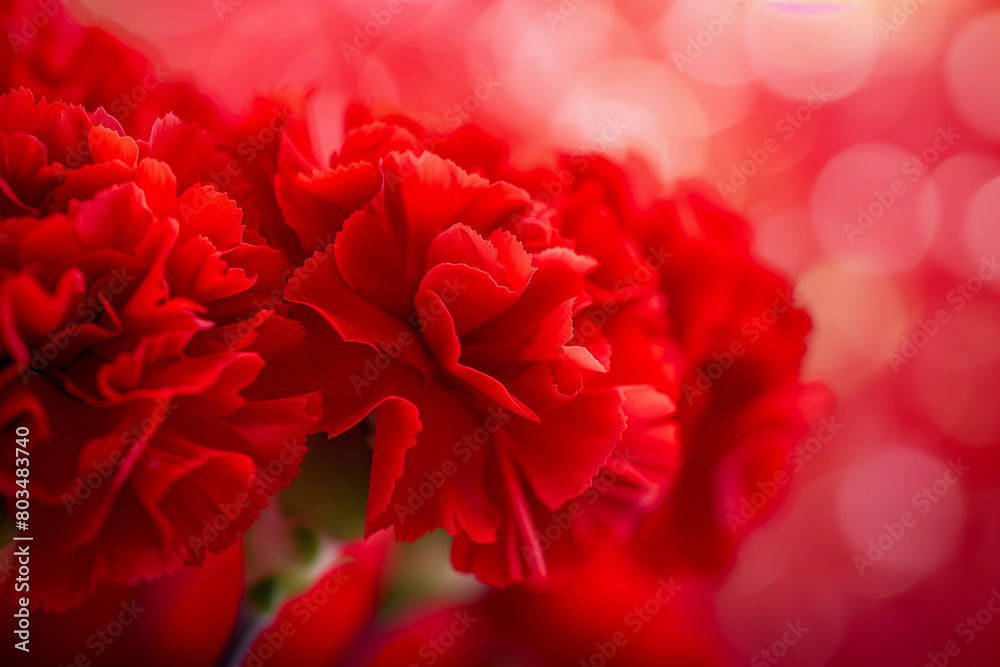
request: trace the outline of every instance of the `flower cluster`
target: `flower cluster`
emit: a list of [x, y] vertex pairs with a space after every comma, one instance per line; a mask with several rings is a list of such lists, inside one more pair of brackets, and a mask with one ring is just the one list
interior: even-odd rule
[[[767, 466], [784, 468], [783, 457], [806, 426], [797, 402], [806, 391], [796, 379], [810, 320], [790, 303], [747, 339], [745, 330], [789, 285], [750, 258], [747, 225], [691, 189], [643, 208], [635, 202], [626, 172], [599, 157], [564, 157], [553, 167], [520, 172], [509, 165], [503, 144], [470, 126], [436, 137], [411, 118], [352, 108], [344, 144], [326, 166], [315, 165], [295, 141], [284, 145], [275, 188], [286, 222], [296, 230], [304, 252], [315, 251], [285, 294], [306, 326], [323, 391], [324, 430], [334, 437], [376, 412], [367, 532], [392, 526], [398, 539], [410, 541], [441, 527], [455, 536], [452, 563], [493, 585], [549, 578], [632, 536], [641, 524], [661, 564], [673, 560], [711, 569], [723, 564], [735, 539], [720, 512], [754, 482], [752, 473]], [[730, 452], [746, 447], [742, 473], [719, 499], [712, 488]], [[729, 354], [725, 372], [706, 386], [696, 384], [710, 363]], [[311, 247], [309, 241], [334, 234], [327, 247]]]
[[132, 583], [203, 561], [206, 551], [218, 552], [234, 544], [274, 493], [294, 478], [319, 411], [303, 327], [289, 318], [280, 297], [288, 270], [279, 253], [241, 223], [245, 211], [203, 177], [214, 150], [210, 136], [170, 115], [156, 122], [147, 141], [130, 138], [107, 112], [39, 100], [23, 89], [0, 98], [0, 208], [0, 309], [4, 314], [0, 339], [0, 429], [6, 441], [27, 432], [30, 482], [15, 476], [13, 459], [0, 461], [0, 491], [10, 508], [18, 498], [31, 501], [27, 532], [40, 536], [33, 554], [32, 599], [58, 610], [77, 604], [103, 582]]
[[[412, 118], [351, 107], [344, 142], [325, 166], [314, 159], [298, 95], [259, 100], [250, 114], [218, 138], [169, 114], [154, 123], [148, 140], [135, 140], [105, 111], [37, 100], [23, 88], [0, 100], [3, 160], [2, 192], [3, 421], [5, 434], [27, 427], [33, 435], [32, 526], [63, 538], [39, 557], [50, 577], [39, 598], [57, 610], [77, 604], [103, 581], [136, 582], [194, 563], [233, 544], [274, 494], [297, 474], [307, 434], [326, 432], [335, 456], [341, 435], [357, 426], [372, 430], [365, 535], [387, 528], [405, 542], [442, 528], [453, 537], [452, 565], [496, 587], [568, 576], [615, 546], [626, 545], [655, 572], [678, 566], [711, 571], [726, 562], [737, 533], [723, 518], [763, 472], [785, 468], [785, 454], [805, 429], [798, 373], [810, 320], [795, 306], [786, 282], [751, 259], [746, 224], [686, 185], [671, 197], [640, 204], [629, 183], [656, 179], [638, 162], [619, 167], [600, 157], [563, 156], [528, 172], [511, 167], [504, 144], [472, 126], [433, 135]], [[0, 486], [9, 506], [19, 490], [13, 469], [5, 461]]]

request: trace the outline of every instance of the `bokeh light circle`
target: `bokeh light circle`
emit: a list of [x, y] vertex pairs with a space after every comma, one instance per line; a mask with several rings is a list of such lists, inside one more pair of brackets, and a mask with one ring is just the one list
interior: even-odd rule
[[[992, 270], [989, 265], [994, 256], [1000, 255], [1000, 176], [983, 185], [970, 200], [965, 210], [964, 229], [966, 250], [970, 265], [977, 271], [982, 267], [988, 273]], [[1000, 291], [1000, 275], [985, 281], [986, 285], [993, 290]]]
[[954, 462], [946, 462], [909, 447], [896, 446], [884, 449], [858, 463], [844, 478], [838, 500], [839, 523], [852, 554], [853, 566], [860, 576], [884, 575], [893, 577], [897, 586], [910, 584], [942, 566], [954, 552], [964, 531], [966, 512], [965, 492], [962, 488], [963, 477], [954, 470]]
[[961, 29], [953, 39], [945, 59], [945, 78], [952, 103], [962, 118], [986, 138], [1000, 142], [1000, 87], [997, 80], [997, 67], [1000, 62], [1000, 11], [992, 11], [975, 17]]
[[933, 239], [941, 215], [936, 189], [927, 175], [930, 166], [947, 154], [934, 146], [943, 147], [947, 142], [941, 134], [929, 136], [925, 149], [912, 152], [888, 144], [874, 143], [857, 145], [831, 158], [817, 179], [812, 193], [811, 208], [817, 238], [825, 251], [835, 257], [853, 260], [872, 272], [902, 272], [912, 268], [924, 257]]
[[834, 97], [840, 98], [861, 88], [872, 74], [884, 42], [876, 27], [877, 17], [868, 3], [854, 3], [842, 11], [816, 14], [783, 11], [772, 3], [753, 3], [747, 12], [745, 49], [753, 69], [765, 84], [780, 94], [791, 99], [806, 100], [820, 87], [828, 89]]

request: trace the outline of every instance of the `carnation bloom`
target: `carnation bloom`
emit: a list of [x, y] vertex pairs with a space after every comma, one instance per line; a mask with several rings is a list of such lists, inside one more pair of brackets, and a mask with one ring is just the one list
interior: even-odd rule
[[[645, 164], [632, 159], [618, 166], [597, 155], [562, 155], [551, 164], [527, 171], [510, 166], [505, 145], [472, 125], [448, 132], [432, 131], [406, 116], [384, 112], [376, 121], [368, 110], [356, 107], [347, 116], [352, 135], [375, 136], [394, 149], [431, 150], [452, 160], [467, 171], [517, 184], [542, 204], [557, 210], [552, 219], [559, 241], [598, 262], [583, 278], [593, 302], [577, 316], [574, 341], [585, 345], [598, 338], [609, 343], [613, 353], [606, 383], [651, 386], [676, 402], [681, 451], [676, 485], [661, 483], [673, 479], [676, 460], [646, 460], [647, 482], [659, 481], [659, 493], [644, 493], [645, 503], [631, 503], [632, 517], [643, 519], [634, 549], [655, 571], [666, 572], [679, 568], [712, 573], [728, 563], [737, 540], [778, 506], [778, 498], [746, 519], [739, 514], [740, 502], [759, 490], [757, 484], [791, 468], [790, 451], [805, 435], [814, 410], [820, 409], [812, 400], [826, 398], [824, 391], [803, 385], [798, 377], [811, 320], [797, 305], [788, 281], [759, 263], [751, 254], [751, 232], [747, 222], [701, 193], [695, 184], [680, 184], [669, 197]], [[617, 538], [630, 535], [627, 510], [616, 506]], [[643, 443], [665, 423], [660, 418], [641, 427]], [[568, 530], [571, 534], [583, 527], [578, 521]], [[623, 441], [636, 434], [630, 426]], [[645, 449], [662, 454], [664, 447]]]
[[[757, 500], [763, 484], [773, 483], [777, 475], [795, 472], [793, 448], [807, 436], [812, 422], [831, 409], [828, 391], [817, 385], [802, 384], [799, 374], [812, 321], [798, 304], [789, 281], [758, 262], [751, 253], [751, 229], [745, 220], [703, 195], [696, 186], [683, 185], [673, 197], [640, 214], [629, 216], [635, 234], [643, 243], [667, 245], [674, 255], [659, 273], [662, 292], [671, 296], [671, 318], [684, 361], [679, 367], [678, 419], [687, 454], [671, 499], [647, 522], [635, 551], [654, 568], [671, 567], [711, 574], [730, 563], [735, 545], [779, 506], [788, 486], [774, 485], [764, 506]], [[743, 506], [752, 496], [752, 513]]]
[[599, 262], [570, 248], [554, 230], [549, 214], [518, 187], [476, 176], [415, 144], [412, 133], [396, 124], [372, 123], [352, 129], [328, 168], [312, 168], [290, 141], [277, 183], [278, 202], [306, 251], [331, 234], [334, 242], [320, 247], [291, 280], [285, 298], [305, 308], [293, 311], [306, 325], [323, 389], [323, 428], [333, 436], [345, 431], [377, 408], [366, 531], [392, 526], [398, 539], [410, 541], [441, 527], [456, 537], [451, 559], [455, 565], [494, 585], [542, 578], [593, 554], [612, 538], [620, 539], [661, 498], [673, 472], [676, 442], [669, 418], [674, 406], [663, 392], [612, 371], [613, 346], [594, 324], [585, 342], [576, 335], [582, 313], [594, 303], [590, 277]]
[[34, 535], [32, 600], [58, 610], [74, 606], [104, 581], [129, 583], [202, 562], [206, 551], [217, 552], [235, 543], [273, 494], [294, 477], [319, 410], [302, 326], [282, 316], [288, 307], [280, 300], [287, 268], [279, 253], [242, 225], [242, 209], [198, 175], [211, 144], [207, 135], [169, 115], [155, 124], [148, 142], [133, 139], [104, 111], [37, 101], [24, 89], [0, 98], [0, 212], [0, 308], [4, 314], [0, 338], [0, 429], [9, 443], [18, 429], [29, 428], [30, 483], [19, 485], [11, 455], [0, 462], [0, 490], [10, 511], [16, 498], [31, 497], [27, 534]]
[[[388, 664], [415, 660], [422, 641], [466, 616], [476, 618], [476, 631], [456, 638], [456, 646], [440, 658], [447, 664], [466, 664], [501, 655], [515, 661], [563, 664], [595, 653], [594, 640], [624, 630], [630, 639], [618, 658], [640, 664], [723, 664], [722, 637], [711, 612], [696, 593], [682, 593], [665, 604], [656, 596], [675, 582], [671, 575], [684, 571], [713, 572], [730, 562], [733, 544], [750, 529], [732, 525], [740, 500], [759, 490], [757, 483], [791, 467], [787, 456], [808, 427], [801, 399], [809, 393], [798, 377], [810, 319], [796, 304], [788, 282], [752, 258], [748, 223], [684, 183], [671, 195], [641, 206], [635, 185], [656, 182], [642, 165], [617, 166], [598, 156], [564, 156], [556, 166], [523, 172], [509, 166], [503, 144], [468, 126], [438, 140], [409, 118], [389, 114], [376, 121], [357, 108], [351, 118], [353, 134], [376, 129], [398, 149], [432, 150], [451, 159], [467, 171], [517, 184], [557, 213], [552, 219], [559, 242], [598, 262], [583, 278], [591, 303], [576, 315], [573, 342], [584, 345], [604, 340], [612, 351], [608, 372], [598, 377], [605, 385], [648, 385], [675, 399], [681, 447], [679, 471], [672, 451], [659, 492], [644, 494], [647, 505], [618, 486], [575, 521], [566, 509], [602, 487], [599, 475], [588, 492], [557, 510], [533, 515], [553, 571], [558, 553], [594, 553], [580, 539], [589, 532], [621, 546], [541, 588], [494, 591], [473, 605], [420, 617], [414, 624], [390, 630], [381, 649], [369, 649], [365, 662]], [[656, 429], [632, 412], [618, 449], [634, 437], [648, 447], [628, 449], [641, 453], [647, 474], [657, 470], [655, 457], [671, 450], [664, 444], [651, 447]], [[501, 550], [502, 544], [478, 544], [460, 535], [455, 552]], [[656, 629], [631, 635], [649, 624], [634, 611], [642, 603], [654, 605]], [[779, 504], [776, 498], [747, 523], [757, 523]], [[556, 538], [546, 545], [547, 528]], [[654, 411], [660, 429], [667, 423]], [[595, 525], [617, 530], [593, 531]]]
[[[181, 75], [168, 70], [161, 62], [152, 62], [146, 55], [128, 46], [100, 27], [79, 25], [77, 11], [65, 12], [59, 0], [44, 4], [31, 0], [13, 0], [0, 9], [0, 25], [12, 48], [0, 50], [0, 90], [24, 86], [40, 97], [71, 101], [86, 108], [104, 108], [130, 136], [147, 136], [158, 119], [171, 115], [187, 122], [178, 126], [183, 134], [175, 143], [185, 149], [171, 160], [161, 156], [177, 172], [184, 172], [226, 194], [237, 203], [243, 214], [242, 225], [260, 234], [272, 248], [283, 250], [293, 247], [294, 233], [284, 224], [274, 196], [274, 181], [280, 133], [293, 135], [301, 131], [295, 120], [306, 98], [300, 94], [286, 91], [254, 99], [251, 107], [235, 117], [222, 110]], [[191, 183], [178, 173], [183, 190]], [[301, 264], [302, 255], [289, 256], [290, 260]]]

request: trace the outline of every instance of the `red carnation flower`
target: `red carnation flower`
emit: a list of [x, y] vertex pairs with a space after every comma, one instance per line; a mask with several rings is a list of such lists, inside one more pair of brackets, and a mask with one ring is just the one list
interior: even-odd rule
[[[653, 568], [667, 564], [697, 572], [715, 572], [730, 562], [735, 544], [778, 507], [787, 487], [777, 486], [767, 506], [747, 516], [739, 506], [760, 490], [759, 484], [773, 480], [778, 472], [792, 473], [790, 453], [807, 436], [811, 422], [829, 410], [830, 396], [819, 386], [802, 384], [799, 375], [812, 320], [797, 304], [789, 281], [760, 264], [751, 254], [751, 230], [747, 222], [700, 193], [695, 186], [684, 186], [671, 200], [658, 203], [649, 211], [630, 217], [636, 236], [649, 244], [664, 244], [674, 253], [659, 275], [663, 292], [671, 297], [671, 316], [685, 362], [679, 366], [681, 391], [678, 401], [678, 419], [687, 454], [671, 501], [647, 522], [638, 553], [645, 555]], [[659, 550], [656, 560], [647, 557], [652, 550]]]
[[243, 227], [240, 207], [198, 176], [209, 153], [198, 130], [169, 116], [155, 123], [149, 141], [133, 140], [103, 109], [89, 114], [81, 107], [39, 102], [24, 90], [0, 98], [0, 212], [0, 309], [4, 313], [0, 339], [0, 431], [7, 443], [28, 428], [30, 484], [15, 476], [13, 454], [5, 454], [0, 464], [0, 490], [10, 511], [18, 498], [29, 498], [33, 557], [32, 601], [57, 610], [74, 606], [104, 581], [130, 583], [201, 562], [206, 551], [218, 552], [234, 543], [274, 493], [294, 478], [319, 409], [303, 328], [285, 317], [281, 294], [287, 269], [278, 252]]
[[[127, 46], [100, 27], [81, 25], [59, 0], [41, 3], [30, 0], [15, 0], [0, 7], [0, 25], [12, 48], [0, 50], [0, 91], [23, 86], [48, 99], [69, 100], [86, 108], [102, 108], [131, 136], [147, 136], [160, 118], [176, 116], [187, 123], [171, 123], [172, 130], [183, 134], [172, 143], [183, 150], [156, 158], [169, 164], [181, 182], [182, 189], [195, 180], [214, 187], [236, 201], [243, 214], [243, 226], [261, 236], [273, 249], [291, 248], [296, 235], [284, 223], [273, 193], [280, 134], [294, 136], [301, 131], [295, 119], [304, 106], [305, 96], [289, 91], [255, 99], [251, 107], [237, 117], [231, 117], [181, 75], [167, 71], [161, 63], [153, 63], [143, 53]], [[301, 254], [288, 257], [301, 264]], [[63, 165], [77, 168], [82, 162]]]
[[[542, 204], [554, 207], [558, 240], [598, 262], [583, 278], [594, 303], [577, 315], [575, 341], [585, 345], [596, 336], [612, 345], [612, 364], [604, 379], [619, 385], [649, 385], [676, 400], [681, 449], [676, 485], [650, 497], [656, 514], [644, 519], [635, 546], [658, 572], [682, 568], [711, 573], [726, 564], [739, 537], [746, 534], [738, 514], [740, 501], [758, 490], [756, 484], [790, 468], [787, 456], [808, 431], [808, 421], [819, 409], [812, 401], [827, 398], [824, 392], [801, 384], [798, 375], [811, 320], [794, 302], [789, 282], [753, 259], [749, 224], [685, 184], [672, 196], [641, 205], [634, 191], [662, 189], [646, 165], [632, 160], [623, 167], [593, 155], [562, 155], [551, 165], [524, 172], [509, 165], [506, 146], [474, 126], [464, 126], [450, 133], [431, 132], [414, 120], [390, 111], [375, 119], [369, 110], [356, 106], [348, 113], [349, 136], [369, 136], [368, 149], [376, 155], [380, 146], [433, 151], [452, 160], [467, 171], [518, 185]], [[615, 525], [627, 537], [628, 513], [620, 504]], [[745, 523], [757, 524], [779, 505], [776, 500]], [[652, 510], [648, 505], [631, 504], [632, 515], [642, 519]], [[644, 459], [646, 471], [665, 470], [663, 460]], [[645, 424], [642, 440], [649, 443], [650, 425]], [[646, 447], [647, 456], [663, 448]], [[672, 474], [648, 479], [672, 480]], [[635, 434], [631, 425], [625, 439]]]
[[[392, 525], [398, 539], [409, 541], [440, 527], [456, 536], [452, 563], [494, 585], [544, 577], [584, 559], [624, 534], [663, 497], [675, 464], [672, 401], [649, 385], [611, 378], [613, 348], [596, 327], [585, 344], [575, 335], [581, 313], [593, 303], [589, 275], [599, 267], [594, 259], [572, 251], [555, 232], [546, 210], [518, 188], [472, 175], [414, 143], [414, 133], [398, 125], [374, 123], [352, 129], [328, 168], [313, 168], [289, 143], [277, 183], [278, 201], [306, 251], [332, 232], [336, 239], [306, 262], [286, 289], [287, 300], [309, 307], [295, 313], [307, 326], [323, 390], [324, 429], [337, 436], [377, 408], [367, 522], [368, 533]], [[570, 537], [554, 540], [550, 526]], [[634, 428], [623, 438], [627, 416]]]

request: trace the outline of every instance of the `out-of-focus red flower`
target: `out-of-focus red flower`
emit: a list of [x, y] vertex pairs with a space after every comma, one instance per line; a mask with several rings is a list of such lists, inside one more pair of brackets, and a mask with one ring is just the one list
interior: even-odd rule
[[286, 602], [240, 663], [248, 667], [265, 664], [275, 667], [324, 667], [331, 664], [341, 664], [345, 655], [376, 617], [383, 581], [385, 561], [392, 543], [392, 537], [386, 533], [367, 539], [348, 544], [344, 549], [345, 562], [330, 569], [307, 591]]
[[[368, 532], [392, 526], [398, 538], [409, 542], [438, 527], [456, 536], [452, 557], [454, 565], [494, 585], [542, 579], [631, 532], [636, 520], [661, 498], [674, 471], [673, 402], [649, 384], [610, 378], [612, 346], [594, 324], [585, 342], [576, 333], [581, 315], [594, 301], [590, 276], [599, 263], [570, 249], [554, 230], [547, 209], [509, 183], [487, 181], [420, 147], [413, 131], [394, 123], [375, 122], [354, 127], [327, 168], [315, 167], [293, 141], [287, 143], [277, 181], [277, 195], [288, 224], [297, 232], [303, 251], [317, 250], [290, 282], [285, 297], [304, 306], [298, 316], [306, 325], [323, 386], [324, 430], [339, 435], [378, 407], [368, 508]], [[627, 415], [635, 429], [623, 439]]]
[[493, 591], [469, 604], [444, 608], [425, 608], [393, 618], [351, 656], [357, 658], [344, 664], [376, 666], [430, 664], [455, 667], [475, 664], [511, 664], [531, 666], [612, 665], [714, 667], [730, 664], [721, 633], [702, 585], [697, 580], [670, 576], [651, 575], [621, 550], [583, 566], [562, 581], [543, 590], [514, 587]]
[[[127, 586], [118, 584], [102, 586], [78, 607], [60, 613], [32, 611], [29, 664], [58, 665], [89, 664], [95, 667], [116, 667], [140, 662], [149, 667], [167, 667], [183, 661], [191, 665], [213, 665], [235, 619], [242, 588], [242, 555], [237, 547], [217, 555], [208, 554], [202, 567], [182, 569], [153, 581]], [[0, 650], [4, 664], [23, 664], [25, 654], [6, 641]], [[5, 633], [12, 634], [18, 620], [6, 614], [0, 624]]]
[[[201, 176], [214, 154], [207, 135], [169, 115], [156, 123], [148, 141], [132, 139], [110, 115], [60, 103], [37, 102], [23, 89], [0, 99], [2, 218], [0, 225], [0, 307], [3, 311], [0, 432], [12, 442], [19, 427], [28, 427], [31, 466], [29, 534], [36, 534], [31, 601], [58, 610], [76, 605], [104, 581], [127, 583], [153, 578], [231, 546], [273, 494], [294, 477], [319, 410], [302, 327], [285, 317], [281, 295], [287, 268], [279, 253], [243, 227], [240, 207]], [[12, 456], [3, 457], [0, 487], [9, 507], [20, 490]]]
[[83, 11], [79, 5], [67, 6], [65, 0], [42, 2], [35, 0], [5, 0], [0, 6], [0, 22], [5, 38], [4, 48], [0, 50], [0, 91], [27, 86], [36, 96], [54, 100], [63, 100], [89, 108], [101, 107], [116, 118], [130, 136], [146, 136], [156, 120], [169, 112], [211, 131], [223, 132], [230, 123], [215, 104], [184, 79], [130, 47], [102, 28], [81, 25], [71, 13]]
[[629, 165], [630, 173], [597, 156], [584, 161], [563, 158], [560, 171], [541, 183], [544, 190], [553, 193], [552, 182], [571, 181], [554, 199], [563, 212], [562, 235], [575, 241], [577, 249], [600, 258], [605, 272], [597, 278], [609, 297], [652, 291], [651, 302], [665, 302], [662, 327], [648, 326], [646, 343], [662, 350], [677, 376], [670, 395], [677, 401], [682, 455], [676, 483], [666, 501], [643, 525], [633, 547], [655, 572], [689, 571], [714, 572], [728, 564], [738, 536], [749, 533], [742, 527], [760, 522], [778, 506], [785, 486], [777, 484], [768, 507], [749, 516], [739, 504], [759, 492], [758, 482], [773, 480], [775, 473], [790, 470], [789, 453], [807, 434], [813, 411], [805, 403], [816, 395], [797, 379], [811, 320], [796, 304], [790, 284], [752, 258], [748, 223], [700, 194], [696, 185], [681, 184], [670, 198], [639, 205], [630, 179], [643, 184], [653, 180], [642, 165]]
[[685, 457], [670, 501], [646, 523], [641, 551], [653, 567], [662, 568], [665, 564], [699, 572], [714, 572], [729, 563], [737, 540], [779, 507], [786, 485], [776, 485], [766, 507], [749, 512], [743, 505], [761, 491], [759, 484], [773, 481], [778, 472], [791, 473], [793, 448], [807, 436], [811, 422], [830, 409], [825, 389], [800, 383], [799, 372], [811, 324], [809, 316], [797, 305], [790, 282], [761, 265], [752, 255], [749, 224], [700, 193], [696, 185], [683, 184], [671, 200], [653, 205], [650, 209], [630, 217], [635, 236], [645, 245], [662, 245], [670, 249], [671, 257], [659, 271], [660, 291], [668, 297], [673, 330], [685, 360], [680, 366], [679, 422]]

